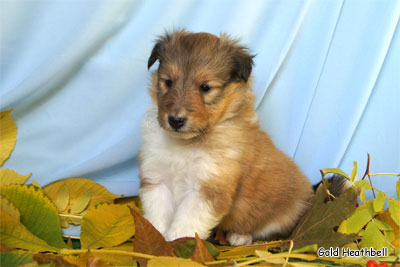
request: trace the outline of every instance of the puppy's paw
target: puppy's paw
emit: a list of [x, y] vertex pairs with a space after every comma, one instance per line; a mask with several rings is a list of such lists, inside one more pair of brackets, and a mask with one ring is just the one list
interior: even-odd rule
[[230, 244], [232, 246], [237, 246], [248, 245], [252, 244], [253, 239], [252, 236], [253, 235], [247, 234], [244, 235], [232, 232], [229, 232], [227, 235], [227, 240]]
[[176, 230], [172, 230], [170, 229], [164, 236], [167, 241], [173, 241], [180, 238], [187, 237], [194, 237], [194, 232], [192, 233], [186, 232], [186, 233], [182, 231]]

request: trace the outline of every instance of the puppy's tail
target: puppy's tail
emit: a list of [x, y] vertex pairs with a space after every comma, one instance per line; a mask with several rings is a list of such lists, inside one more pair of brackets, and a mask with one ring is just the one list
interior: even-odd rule
[[[336, 174], [335, 174], [331, 176], [327, 179], [328, 183], [329, 183], [328, 188], [330, 192], [330, 193], [336, 197], [340, 196], [343, 193], [349, 188], [351, 187], [351, 183], [348, 180], [348, 179], [340, 175]], [[314, 185], [313, 186], [314, 193], [316, 191], [318, 187], [322, 182], [321, 180], [320, 182]]]

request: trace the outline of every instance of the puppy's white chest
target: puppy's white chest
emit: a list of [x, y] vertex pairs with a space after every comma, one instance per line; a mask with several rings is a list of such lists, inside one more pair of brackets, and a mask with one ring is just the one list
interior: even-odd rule
[[151, 183], [158, 184], [166, 184], [174, 196], [175, 203], [179, 203], [180, 199], [189, 193], [200, 190], [201, 181], [207, 180], [210, 176], [216, 173], [216, 165], [211, 152], [192, 145], [183, 145], [170, 137], [157, 125], [152, 127], [144, 127], [144, 137], [141, 155], [142, 159], [141, 171], [143, 177]]

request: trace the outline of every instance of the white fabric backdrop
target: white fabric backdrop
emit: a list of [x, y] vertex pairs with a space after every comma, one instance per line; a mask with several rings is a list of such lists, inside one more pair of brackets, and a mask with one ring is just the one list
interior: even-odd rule
[[[314, 183], [320, 180], [319, 169], [329, 167], [339, 167], [350, 173], [353, 161], [358, 161], [360, 173], [364, 170], [367, 151], [372, 154], [371, 172], [400, 172], [400, 25], [400, 0], [302, 0], [235, 0], [176, 0], [108, 1], [104, 0], [72, 1], [39, 0], [35, 1], [0, 0], [0, 110], [15, 109], [12, 115], [18, 126], [18, 140], [12, 156], [3, 167], [13, 169], [24, 174], [33, 172], [31, 179], [45, 185], [55, 180], [68, 177], [88, 177], [104, 185], [114, 193], [133, 195], [137, 194], [138, 185], [136, 156], [140, 146], [140, 124], [149, 101], [146, 89], [148, 85], [147, 59], [157, 36], [167, 30], [183, 27], [190, 31], [225, 32], [239, 38], [255, 53], [254, 86], [260, 120], [279, 148], [291, 156]], [[386, 176], [374, 178], [374, 185], [393, 195], [395, 177]]]

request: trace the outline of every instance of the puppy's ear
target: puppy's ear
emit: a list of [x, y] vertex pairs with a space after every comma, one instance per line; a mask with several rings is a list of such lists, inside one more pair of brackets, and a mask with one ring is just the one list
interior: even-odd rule
[[161, 41], [157, 42], [152, 51], [150, 56], [148, 60], [148, 70], [154, 64], [157, 59], [159, 60], [160, 59], [161, 47]]
[[245, 48], [243, 47], [239, 47], [235, 49], [233, 56], [233, 66], [232, 75], [237, 78], [244, 81], [245, 82], [247, 82], [252, 70], [253, 62], [253, 56], [247, 53]]

